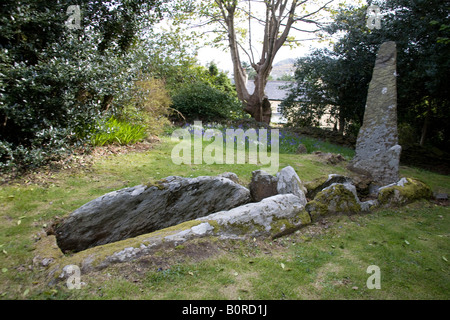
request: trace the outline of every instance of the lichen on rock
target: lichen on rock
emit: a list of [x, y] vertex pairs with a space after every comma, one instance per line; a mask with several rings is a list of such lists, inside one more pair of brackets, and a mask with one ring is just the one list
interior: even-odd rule
[[286, 194], [282, 195], [277, 195], [263, 199], [261, 202], [251, 203], [226, 211], [218, 212], [202, 218], [196, 219], [200, 221], [214, 221], [219, 227], [214, 231], [217, 235], [224, 236], [259, 236], [266, 235], [273, 236], [281, 232], [286, 232], [310, 223], [309, 215], [305, 215], [304, 207], [302, 199], [292, 194]]
[[400, 206], [405, 205], [414, 201], [422, 199], [431, 199], [433, 195], [431, 188], [423, 182], [415, 179], [409, 178], [401, 178], [398, 182], [382, 187], [378, 189], [378, 202], [380, 206], [385, 207], [396, 207]]
[[311, 217], [312, 221], [314, 221], [323, 216], [328, 214], [343, 213], [353, 213], [362, 211], [361, 203], [356, 194], [356, 188], [352, 185], [348, 183], [335, 183], [319, 192], [312, 201], [308, 202], [305, 208]]
[[350, 183], [351, 179], [348, 177], [342, 175], [336, 174], [329, 174], [331, 175], [321, 177], [305, 183], [304, 185], [307, 190], [306, 196], [310, 199], [314, 199], [317, 194], [318, 193], [324, 189], [336, 183]]
[[377, 186], [385, 185], [397, 181], [399, 177], [399, 166], [401, 147], [398, 143], [397, 116], [397, 82], [396, 78], [397, 50], [396, 43], [392, 41], [388, 41], [381, 45], [377, 54], [375, 65], [368, 91], [367, 100], [364, 116], [363, 123], [359, 131], [355, 151], [355, 156], [348, 167], [351, 170], [356, 172], [360, 170], [369, 171], [374, 181]]
[[276, 174], [277, 182], [277, 190], [278, 194], [294, 194], [302, 200], [304, 206], [307, 202], [305, 194], [307, 191], [299, 177], [296, 172], [291, 166], [287, 166], [280, 171]]
[[298, 229], [311, 223], [311, 218], [307, 211], [304, 209], [293, 217], [289, 219], [285, 218], [274, 218], [271, 224], [271, 234], [272, 238], [276, 238], [282, 236], [292, 233], [298, 230]]

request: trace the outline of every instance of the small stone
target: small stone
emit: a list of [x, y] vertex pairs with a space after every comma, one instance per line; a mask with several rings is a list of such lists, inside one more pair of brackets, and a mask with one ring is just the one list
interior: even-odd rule
[[51, 258], [44, 258], [41, 262], [42, 266], [46, 267], [47, 266], [50, 264], [55, 260]]
[[235, 173], [229, 172], [224, 172], [226, 173], [219, 174], [218, 177], [221, 177], [229, 179], [234, 182], [237, 183], [239, 183], [240, 182], [238, 177]]
[[435, 200], [442, 201], [448, 200], [448, 194], [444, 193], [434, 193], [434, 196]]
[[208, 233], [208, 232], [213, 230], [215, 228], [208, 223], [202, 223], [201, 225], [195, 226], [191, 228], [192, 232], [196, 235], [204, 235]]
[[277, 173], [276, 178], [278, 179], [277, 186], [277, 190], [278, 194], [294, 194], [302, 200], [303, 205], [306, 205], [307, 200], [305, 194], [307, 190], [303, 185], [295, 170], [291, 166], [287, 166]]
[[299, 145], [296, 151], [297, 154], [306, 154], [308, 153], [307, 149], [304, 144], [299, 144]]
[[252, 172], [252, 179], [249, 188], [251, 197], [254, 202], [258, 202], [265, 198], [273, 196], [278, 194], [277, 187], [278, 183], [278, 179], [272, 175], [262, 170], [257, 170]]

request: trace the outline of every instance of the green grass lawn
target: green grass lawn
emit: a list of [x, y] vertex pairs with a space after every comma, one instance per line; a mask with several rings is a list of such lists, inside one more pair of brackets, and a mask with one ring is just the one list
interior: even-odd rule
[[[418, 202], [402, 208], [348, 216], [332, 216], [306, 227], [291, 235], [274, 240], [266, 239], [222, 240], [215, 238], [201, 238], [133, 262], [114, 265], [103, 270], [81, 275], [81, 280], [84, 284], [80, 290], [70, 290], [62, 283], [50, 288], [43, 279], [45, 268], [33, 266], [35, 236], [57, 217], [64, 217], [83, 204], [107, 192], [175, 175], [190, 177], [219, 174], [228, 171], [236, 173], [244, 185], [250, 182], [252, 171], [260, 168], [256, 165], [175, 165], [169, 159], [174, 144], [167, 137], [161, 143], [148, 152], [121, 154], [100, 158], [90, 168], [52, 172], [39, 172], [28, 184], [26, 178], [2, 185], [0, 191], [0, 297], [4, 299], [450, 299], [449, 249], [450, 209], [430, 202]], [[346, 173], [345, 163], [333, 166], [327, 164], [312, 154], [297, 155], [282, 149], [280, 156], [280, 169], [290, 164], [304, 182], [331, 173]], [[408, 167], [401, 167], [402, 175], [417, 178], [427, 183], [436, 191], [450, 193], [450, 177]], [[370, 265], [379, 266], [381, 274], [381, 289], [368, 289], [365, 284], [370, 275], [366, 271]], [[335, 146], [316, 143], [315, 147], [327, 152], [330, 147], [334, 152], [347, 151]]]

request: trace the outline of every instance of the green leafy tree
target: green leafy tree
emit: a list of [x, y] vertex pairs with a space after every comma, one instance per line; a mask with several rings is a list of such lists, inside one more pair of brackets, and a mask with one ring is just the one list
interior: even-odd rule
[[291, 124], [303, 126], [318, 126], [322, 116], [327, 115], [336, 129], [343, 133], [353, 132], [359, 128], [363, 117], [368, 81], [370, 77], [372, 68], [361, 68], [355, 72], [347, 62], [338, 58], [334, 53], [327, 50], [317, 50], [307, 57], [299, 59], [296, 64], [295, 80], [290, 89], [290, 93], [282, 105], [283, 114]]
[[345, 30], [346, 34], [334, 45], [333, 50], [326, 49], [313, 51], [308, 57], [299, 59], [296, 64], [295, 81], [291, 89], [291, 93], [282, 105], [284, 114], [293, 124], [305, 126], [317, 126], [321, 117], [326, 114], [335, 120], [334, 127], [342, 133], [352, 133], [356, 134], [362, 122], [365, 106], [368, 85], [371, 78], [377, 46], [380, 42], [379, 36], [374, 33], [368, 34], [366, 24], [366, 7], [359, 8], [347, 7], [337, 13], [334, 22], [324, 30], [329, 34]]
[[217, 121], [229, 119], [239, 115], [242, 110], [241, 105], [237, 99], [231, 95], [216, 88], [204, 82], [200, 81], [181, 88], [178, 93], [172, 97], [173, 103], [173, 108], [180, 112], [184, 116], [187, 121], [197, 120], [208, 121]]
[[194, 65], [190, 70], [192, 76], [190, 80], [179, 84], [177, 90], [173, 92], [172, 98], [173, 100], [173, 108], [183, 115], [188, 120], [195, 120], [216, 121], [234, 118], [238, 118], [243, 117], [242, 106], [237, 96], [236, 91], [226, 73], [219, 70], [214, 62], [210, 62], [207, 68], [199, 65]]

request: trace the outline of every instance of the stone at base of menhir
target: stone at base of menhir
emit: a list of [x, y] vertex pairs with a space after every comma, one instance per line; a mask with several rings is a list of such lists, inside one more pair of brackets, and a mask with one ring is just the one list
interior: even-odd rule
[[372, 179], [374, 185], [380, 187], [395, 182], [399, 180], [399, 170], [401, 147], [400, 145], [396, 145], [383, 152], [380, 150], [378, 154], [375, 154], [367, 160], [356, 156], [352, 161], [348, 167], [349, 170], [359, 173], [364, 172]]

